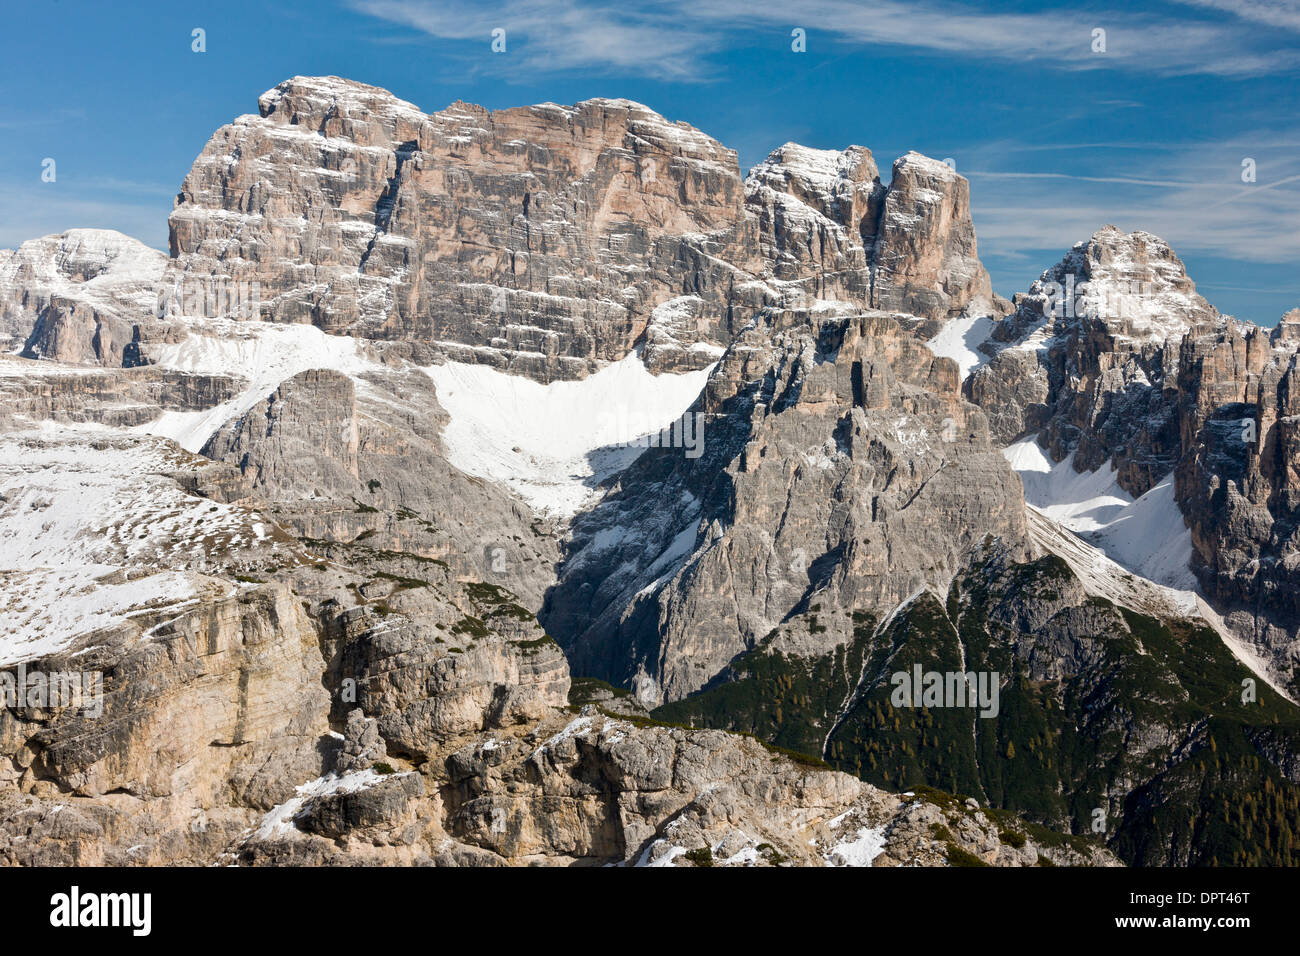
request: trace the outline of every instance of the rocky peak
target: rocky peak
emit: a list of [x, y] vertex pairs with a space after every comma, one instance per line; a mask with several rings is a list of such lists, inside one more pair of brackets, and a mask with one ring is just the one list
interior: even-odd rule
[[429, 354], [487, 363], [540, 379], [581, 377], [603, 362], [623, 358], [642, 333], [654, 308], [689, 288], [703, 301], [698, 323], [704, 339], [724, 343], [739, 269], [752, 256], [736, 154], [701, 133], [627, 100], [589, 100], [569, 108], [550, 104], [491, 112], [462, 102], [428, 115], [382, 90], [333, 78], [296, 77], [260, 98], [261, 115], [244, 117], [216, 132], [187, 177], [170, 222], [174, 273], [260, 286], [262, 319], [313, 323], [331, 332], [416, 342]]
[[1015, 297], [1016, 313], [996, 328], [990, 344], [993, 351], [1006, 343], [1023, 343], [1036, 331], [1043, 330], [1035, 340], [1066, 334], [1087, 324], [1096, 332], [1108, 337], [1114, 350], [1139, 350], [1177, 340], [1192, 326], [1215, 322], [1218, 312], [1198, 294], [1181, 261], [1163, 239], [1140, 230], [1127, 234], [1108, 224], [1088, 239], [1075, 244], [1059, 263], [1044, 271], [1025, 294]]
[[421, 110], [384, 89], [333, 76], [319, 77], [295, 76], [262, 94], [258, 99], [259, 117], [275, 122], [299, 127], [326, 137], [347, 138], [364, 145], [383, 145], [376, 134], [382, 131], [386, 140], [410, 138], [426, 120]]
[[851, 231], [861, 231], [863, 227], [874, 233], [874, 217], [868, 217], [873, 202], [883, 194], [876, 165], [869, 149], [859, 146], [851, 146], [841, 151], [813, 149], [789, 142], [772, 151], [765, 160], [750, 171], [745, 184], [751, 194], [763, 189], [771, 189], [787, 200], [796, 200], [828, 219]]
[[993, 358], [967, 381], [967, 393], [989, 413], [996, 437], [1005, 444], [1028, 433], [1041, 433], [1055, 461], [1076, 454], [1076, 467], [1089, 472], [1109, 460], [1120, 470], [1120, 483], [1135, 496], [1143, 494], [1174, 467], [1179, 450], [1175, 403], [1164, 391], [1173, 384], [1181, 339], [1193, 327], [1213, 327], [1219, 318], [1216, 310], [1198, 294], [1181, 261], [1165, 241], [1146, 232], [1125, 233], [1113, 226], [1104, 226], [1089, 239], [1078, 243], [1015, 300], [1016, 312], [997, 324], [983, 350]]
[[928, 318], [946, 319], [975, 309], [991, 314], [1002, 310], [995, 299], [988, 274], [979, 261], [970, 210], [968, 181], [946, 164], [911, 151], [895, 161], [877, 233], [871, 305], [882, 310], [904, 312]]
[[0, 250], [0, 346], [8, 351], [21, 344], [25, 355], [76, 363], [122, 364], [124, 348], [130, 343], [135, 324], [153, 312], [156, 301], [156, 287], [166, 265], [166, 255], [118, 232], [99, 229], [74, 229], [23, 243], [17, 250]]
[[871, 258], [884, 190], [869, 150], [854, 145], [842, 151], [814, 150], [789, 142], [770, 153], [766, 160], [753, 168], [746, 180], [746, 202], [757, 223], [761, 251], [775, 280], [793, 285], [780, 287], [782, 301], [799, 306], [806, 297], [867, 302], [870, 295]]
[[[494, 111], [460, 102], [430, 115], [383, 90], [333, 77], [293, 77], [260, 97], [259, 111], [218, 130], [188, 174], [171, 217], [172, 280], [207, 278], [260, 288], [259, 317], [280, 322], [310, 322], [329, 332], [407, 341], [426, 357], [488, 364], [540, 380], [578, 378], [625, 355], [644, 337], [653, 347], [656, 372], [698, 367], [699, 356], [721, 348], [765, 306], [837, 300], [942, 319], [994, 303], [987, 276], [976, 257], [966, 181], [942, 164], [913, 153], [895, 163], [895, 185], [885, 190], [869, 149], [823, 151], [785, 143], [742, 180], [735, 153], [704, 133], [628, 99], [590, 99], [568, 107], [551, 103]], [[690, 328], [654, 327], [657, 308], [690, 295]]]
[[1278, 324], [1272, 331], [1270, 338], [1274, 344], [1283, 343], [1300, 343], [1300, 308], [1291, 310], [1282, 316]]

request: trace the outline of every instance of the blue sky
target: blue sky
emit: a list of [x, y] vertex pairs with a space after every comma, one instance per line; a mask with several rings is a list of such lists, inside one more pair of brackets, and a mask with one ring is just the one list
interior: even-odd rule
[[[545, 101], [568, 103], [594, 96], [626, 96], [698, 127], [738, 150], [745, 169], [786, 140], [829, 149], [857, 143], [871, 148], [886, 179], [893, 159], [910, 149], [949, 159], [969, 178], [980, 253], [1002, 295], [1021, 291], [1072, 244], [1106, 223], [1154, 232], [1172, 243], [1205, 296], [1222, 310], [1269, 326], [1300, 297], [1300, 0], [1192, 0], [1104, 5], [1007, 2], [979, 6], [942, 0], [819, 0], [771, 3], [760, 0], [524, 0], [512, 1], [357, 0], [98, 3], [66, 0], [8, 7], [0, 46], [0, 248], [75, 226], [115, 228], [166, 249], [168, 211], [185, 173], [213, 130], [239, 114], [255, 112], [257, 95], [294, 74], [335, 74], [382, 86], [432, 112], [459, 98], [495, 108]], [[192, 29], [206, 30], [206, 53], [191, 52]], [[41, 182], [42, 160], [56, 160], [57, 181]], [[791, 50], [793, 29], [806, 31], [806, 53]], [[495, 28], [506, 30], [506, 52], [490, 50]], [[1245, 159], [1254, 159], [1256, 182], [1241, 181]], [[1095, 30], [1105, 30], [1105, 52], [1093, 51]]]

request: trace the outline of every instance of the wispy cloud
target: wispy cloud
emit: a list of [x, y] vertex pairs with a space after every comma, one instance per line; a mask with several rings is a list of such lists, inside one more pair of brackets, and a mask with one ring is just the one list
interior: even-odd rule
[[[1044, 263], [1056, 260], [1068, 247], [1109, 223], [1129, 231], [1139, 229], [1162, 236], [1181, 254], [1196, 254], [1239, 262], [1246, 267], [1292, 264], [1300, 258], [1300, 231], [1293, 225], [1300, 220], [1300, 161], [1286, 145], [1296, 136], [1271, 130], [1234, 137], [1232, 142], [1191, 142], [1170, 145], [1158, 152], [1127, 154], [1118, 162], [1103, 146], [1092, 152], [1082, 148], [1066, 157], [1078, 169], [1046, 174], [1029, 171], [971, 171], [973, 212], [982, 254], [1014, 261], [1028, 256]], [[1243, 184], [1241, 162], [1246, 154], [1257, 161], [1258, 182]], [[1017, 146], [1002, 144], [1003, 165], [1013, 165], [1019, 159]], [[991, 154], [980, 157], [986, 165], [996, 165]], [[1110, 170], [1120, 175], [1091, 175]], [[1244, 155], [1242, 143], [1251, 144]]]
[[705, 58], [723, 47], [723, 38], [684, 19], [676, 2], [641, 10], [629, 5], [594, 3], [583, 0], [515, 0], [478, 3], [461, 0], [428, 3], [423, 0], [352, 0], [350, 5], [362, 12], [443, 39], [467, 41], [466, 60], [488, 64], [493, 30], [505, 30], [506, 48], [512, 58], [504, 62], [525, 70], [561, 71], [592, 68], [645, 72], [661, 79], [698, 80], [707, 72]]
[[1178, 3], [1207, 10], [1220, 11], [1248, 21], [1300, 32], [1300, 3], [1293, 0], [1173, 0]]
[[1166, 188], [1183, 189], [1200, 185], [1196, 183], [1176, 180], [1144, 179], [1120, 177], [1091, 176], [1053, 172], [996, 172], [975, 170], [963, 173], [970, 179], [1061, 179], [1088, 182], [1148, 186]]
[[[478, 44], [464, 59], [482, 69], [504, 65], [522, 73], [583, 69], [634, 72], [662, 79], [697, 81], [716, 75], [712, 56], [732, 44], [787, 43], [792, 27], [805, 28], [812, 44], [825, 39], [851, 48], [887, 46], [987, 62], [1027, 62], [1071, 70], [1113, 68], [1165, 75], [1204, 74], [1241, 77], [1290, 71], [1300, 68], [1300, 52], [1263, 27], [1288, 26], [1297, 15], [1293, 4], [1218, 0], [1189, 0], [1170, 15], [1066, 8], [1028, 12], [991, 12], [944, 0], [860, 2], [856, 0], [810, 0], [795, 7], [769, 0], [672, 0], [651, 4], [587, 0], [491, 0], [349, 0], [354, 9], [435, 37]], [[505, 29], [510, 60], [488, 60], [492, 29]], [[1106, 30], [1106, 52], [1093, 51], [1093, 30]], [[1237, 14], [1225, 21], [1219, 10]]]

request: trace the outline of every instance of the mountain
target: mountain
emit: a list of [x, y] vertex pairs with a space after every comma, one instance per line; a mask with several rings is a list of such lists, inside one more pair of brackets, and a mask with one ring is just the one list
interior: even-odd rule
[[133, 239], [110, 230], [74, 229], [65, 233], [25, 242], [19, 249], [0, 251], [0, 345], [12, 352], [17, 345], [23, 356], [75, 363], [98, 363], [111, 366], [132, 365], [134, 324], [155, 306], [156, 289], [167, 264], [167, 256]]
[[[1051, 462], [1068, 462], [1072, 472], [1113, 472], [1112, 504], [1099, 508], [1072, 488], [1073, 528], [1102, 540], [1126, 522], [1146, 529], [1152, 522], [1140, 513], [1153, 512], [1165, 529], [1142, 541], [1118, 541], [1118, 550], [1162, 552], [1154, 543], [1173, 530], [1179, 563], [1154, 571], [1168, 583], [1199, 590], [1224, 618], [1243, 654], [1293, 699], [1300, 693], [1300, 621], [1289, 595], [1295, 545], [1293, 385], [1300, 313], [1291, 312], [1271, 331], [1221, 315], [1199, 295], [1169, 246], [1154, 236], [1107, 227], [1076, 247], [1017, 299], [1017, 312], [998, 323], [982, 347], [987, 361], [966, 380], [965, 393], [987, 413], [1001, 442], [1036, 443]], [[1141, 571], [1141, 559], [1126, 562]]]
[[917, 152], [899, 157], [886, 184], [866, 147], [827, 151], [785, 143], [744, 176], [732, 150], [633, 101], [606, 99], [493, 111], [462, 103], [428, 114], [380, 89], [333, 77], [293, 77], [211, 137], [175, 197], [167, 256], [114, 233], [78, 229], [0, 253], [0, 299], [9, 352], [0, 359], [0, 689], [53, 673], [78, 677], [71, 697], [23, 696], [0, 713], [0, 859], [16, 863], [820, 865], [1292, 864], [1300, 815], [1300, 710], [1294, 702], [1295, 617], [1286, 590], [1292, 521], [1289, 395], [1299, 315], [1270, 333], [1217, 315], [1158, 237], [1103, 228], [1009, 303], [995, 294], [978, 256], [967, 180]]

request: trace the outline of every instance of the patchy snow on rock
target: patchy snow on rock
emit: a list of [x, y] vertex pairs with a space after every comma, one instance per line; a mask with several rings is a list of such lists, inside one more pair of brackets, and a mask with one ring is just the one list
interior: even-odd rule
[[824, 851], [823, 856], [828, 866], [856, 867], [869, 867], [884, 850], [886, 841], [885, 827], [861, 827], [851, 834], [843, 837], [835, 844]]
[[0, 250], [0, 297], [21, 296], [43, 302], [56, 295], [116, 312], [131, 307], [150, 312], [155, 305], [157, 284], [163, 275], [168, 259], [166, 254], [115, 230], [78, 228], [24, 242], [17, 250]]
[[[677, 858], [684, 855], [688, 852], [684, 847], [668, 845], [667, 840], [657, 839], [649, 845], [634, 864], [635, 868], [652, 868], [673, 867]], [[660, 856], [654, 859], [651, 858], [653, 853], [660, 848], [667, 846]]]
[[191, 412], [169, 411], [136, 430], [145, 433], [170, 438], [189, 451], [197, 452], [224, 423], [246, 412], [273, 392], [282, 382], [302, 372], [315, 369], [328, 369], [356, 375], [379, 367], [377, 361], [368, 356], [366, 342], [353, 337], [329, 335], [311, 325], [191, 318], [186, 321], [193, 330], [179, 343], [154, 348], [149, 355], [159, 367], [198, 374], [239, 376], [249, 383], [235, 398], [209, 409]]
[[251, 840], [269, 840], [288, 835], [296, 830], [296, 819], [310, 802], [316, 799], [336, 794], [348, 794], [368, 789], [386, 778], [373, 769], [366, 769], [343, 774], [331, 773], [296, 787], [296, 796], [277, 806], [267, 813], [250, 835]]
[[1014, 443], [1003, 454], [1022, 478], [1026, 502], [1097, 548], [1121, 566], [1162, 586], [1191, 591], [1197, 586], [1189, 565], [1192, 554], [1191, 533], [1174, 498], [1172, 474], [1136, 500], [1118, 484], [1114, 469], [1108, 465], [1091, 472], [1076, 472], [1072, 456], [1053, 464], [1033, 438]]
[[74, 638], [143, 614], [178, 613], [202, 595], [230, 587], [201, 573], [241, 561], [251, 549], [263, 561], [273, 553], [254, 531], [255, 514], [238, 507], [186, 495], [166, 473], [184, 468], [188, 457], [167, 442], [91, 426], [66, 427], [46, 423], [41, 429], [0, 435], [0, 667], [66, 648]]
[[683, 415], [699, 395], [713, 366], [683, 374], [652, 375], [635, 352], [626, 357], [578, 381], [559, 381], [544, 385], [485, 366], [452, 362], [424, 369], [435, 382], [438, 400], [452, 419], [443, 432], [450, 462], [464, 472], [508, 485], [537, 510], [567, 518], [593, 501], [598, 483], [629, 466], [645, 449], [630, 443], [670, 426]]

